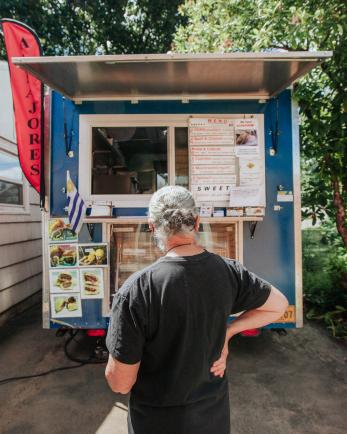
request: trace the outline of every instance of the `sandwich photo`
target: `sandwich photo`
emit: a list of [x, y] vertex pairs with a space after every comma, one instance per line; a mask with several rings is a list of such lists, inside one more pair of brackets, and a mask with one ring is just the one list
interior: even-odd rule
[[80, 269], [81, 290], [81, 294], [82, 298], [104, 298], [103, 270], [99, 268], [92, 268], [88, 269]]
[[66, 273], [59, 273], [59, 275], [56, 282], [56, 285], [61, 287], [63, 289], [67, 289], [71, 288], [72, 284], [72, 277], [70, 274]]
[[77, 265], [77, 246], [73, 244], [54, 244], [49, 246], [50, 260], [50, 265], [52, 268], [57, 267], [69, 267]]
[[100, 288], [97, 286], [92, 285], [88, 284], [87, 283], [84, 287], [84, 291], [86, 295], [96, 295], [100, 293]]
[[63, 270], [50, 270], [49, 274], [50, 276], [50, 292], [60, 293], [63, 291], [70, 292], [74, 292], [79, 291], [79, 273], [78, 269], [70, 268], [72, 269], [67, 268]]

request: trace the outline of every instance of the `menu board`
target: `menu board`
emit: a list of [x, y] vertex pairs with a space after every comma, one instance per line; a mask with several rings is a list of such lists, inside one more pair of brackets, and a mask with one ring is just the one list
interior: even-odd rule
[[235, 155], [234, 124], [232, 120], [228, 119], [190, 118], [189, 127], [189, 150], [190, 172], [190, 189], [198, 205], [199, 204], [213, 202], [228, 202], [231, 187], [236, 186]]
[[242, 119], [222, 118], [189, 118], [189, 169], [190, 189], [198, 205], [210, 204], [214, 206], [227, 207], [265, 206], [264, 152], [260, 145], [258, 118], [251, 117]]

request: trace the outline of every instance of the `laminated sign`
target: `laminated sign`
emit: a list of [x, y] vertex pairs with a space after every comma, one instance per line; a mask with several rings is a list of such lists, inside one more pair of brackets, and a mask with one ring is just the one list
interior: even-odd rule
[[214, 204], [228, 204], [231, 187], [236, 185], [235, 158], [234, 126], [232, 119], [195, 118], [191, 118], [189, 124], [189, 149], [190, 171], [190, 189], [197, 203], [211, 202]]
[[265, 206], [264, 161], [259, 142], [259, 135], [258, 120], [254, 118], [244, 119], [198, 118], [189, 118], [189, 171], [190, 189], [198, 205], [210, 203], [215, 206], [226, 207]]

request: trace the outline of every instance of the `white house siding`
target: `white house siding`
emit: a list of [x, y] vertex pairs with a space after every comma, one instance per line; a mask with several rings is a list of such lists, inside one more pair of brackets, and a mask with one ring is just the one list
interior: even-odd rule
[[[24, 202], [23, 206], [15, 206], [11, 208], [0, 203], [0, 323], [22, 307], [27, 307], [38, 300], [42, 286], [42, 256], [41, 233], [41, 214], [38, 193], [23, 179], [23, 194]], [[17, 149], [14, 125], [13, 108], [7, 62], [0, 62], [0, 151], [5, 152], [13, 156], [17, 155]]]

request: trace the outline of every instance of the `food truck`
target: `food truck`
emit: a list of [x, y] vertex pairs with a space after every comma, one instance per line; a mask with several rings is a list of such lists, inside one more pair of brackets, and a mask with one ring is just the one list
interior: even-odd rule
[[[331, 52], [263, 52], [253, 53], [177, 54], [13, 57], [13, 63], [42, 81], [45, 86], [44, 112], [45, 116], [44, 166], [45, 204], [42, 213], [43, 265], [43, 328], [69, 327], [79, 329], [106, 329], [113, 296], [131, 274], [155, 261], [162, 254], [154, 244], [147, 222], [148, 204], [152, 193], [166, 185], [181, 185], [191, 190], [200, 209], [200, 242], [209, 250], [230, 258], [234, 258], [281, 290], [290, 302], [287, 311], [276, 323], [269, 324], [267, 328], [295, 328], [303, 326], [301, 242], [300, 163], [298, 109], [293, 96], [292, 83], [331, 56]], [[88, 208], [78, 235], [73, 232], [67, 218], [67, 175], [71, 180]]]

